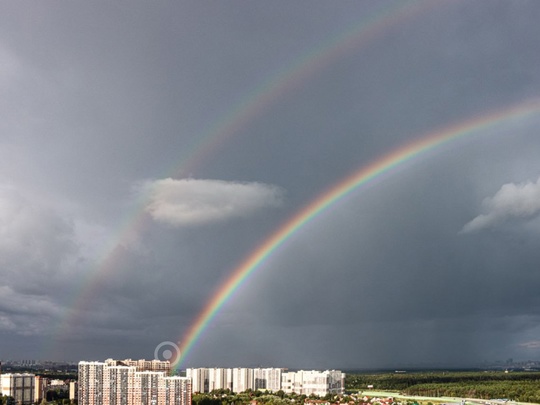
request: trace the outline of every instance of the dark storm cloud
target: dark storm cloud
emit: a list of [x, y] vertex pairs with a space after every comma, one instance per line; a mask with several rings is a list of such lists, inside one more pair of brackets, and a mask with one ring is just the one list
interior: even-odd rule
[[[535, 2], [447, 1], [421, 8], [379, 31], [322, 67], [303, 75], [217, 147], [211, 149], [186, 180], [176, 176], [197, 142], [240, 104], [311, 52], [324, 51], [320, 44], [403, 2], [341, 2], [338, 7], [324, 2], [259, 2], [243, 3], [54, 3], [4, 3], [0, 15], [0, 88], [5, 96], [0, 102], [0, 223], [1, 279], [0, 332], [3, 344], [0, 359], [34, 356], [41, 358], [103, 359], [107, 357], [150, 357], [161, 341], [177, 341], [235, 268], [290, 216], [341, 178], [422, 135], [494, 110], [501, 110], [540, 96], [538, 48], [540, 6]], [[539, 279], [537, 275], [539, 226], [536, 203], [536, 180], [540, 175], [538, 113], [510, 121], [403, 165], [392, 174], [359, 189], [294, 234], [260, 266], [219, 312], [189, 356], [190, 365], [266, 365], [296, 367], [372, 367], [400, 365], [467, 365], [486, 360], [538, 357]], [[188, 214], [216, 212], [227, 221], [210, 221], [204, 226], [175, 227], [187, 206]], [[178, 184], [196, 184], [188, 199], [178, 197]], [[146, 179], [168, 188], [140, 193]]]

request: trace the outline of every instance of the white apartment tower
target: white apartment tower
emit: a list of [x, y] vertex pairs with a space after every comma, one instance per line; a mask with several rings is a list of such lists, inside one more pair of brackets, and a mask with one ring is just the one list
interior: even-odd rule
[[186, 377], [191, 380], [192, 388], [192, 393], [204, 393], [209, 392], [208, 387], [208, 383], [209, 369], [205, 368], [191, 368], [186, 370]]
[[281, 389], [281, 379], [282, 369], [276, 368], [236, 368], [232, 369], [228, 368], [199, 368], [195, 369], [186, 369], [186, 376], [192, 380], [193, 392], [204, 393], [219, 389], [229, 389], [235, 392], [242, 392], [248, 389], [259, 390], [277, 391]]
[[343, 394], [344, 390], [344, 382], [345, 374], [340, 371], [333, 370], [329, 371], [328, 370], [323, 372], [317, 371], [308, 371], [286, 372], [282, 373], [282, 380], [281, 389], [286, 393], [294, 393], [306, 395], [314, 394], [320, 396], [324, 396], [329, 393], [334, 394]]
[[228, 389], [232, 390], [232, 373], [230, 369], [220, 368], [209, 368], [208, 371], [208, 392], [218, 389]]
[[243, 368], [232, 368], [232, 391], [237, 393], [246, 391], [248, 389], [253, 389], [253, 369]]
[[277, 391], [281, 389], [281, 379], [282, 369], [278, 368], [257, 368], [252, 370], [252, 389], [257, 390], [266, 391], [264, 390], [273, 391]]
[[199, 368], [195, 369], [186, 369], [186, 376], [192, 380], [193, 393], [207, 393], [217, 389], [229, 389], [234, 392], [242, 392], [249, 389], [275, 392], [281, 390], [287, 393], [295, 393], [299, 394], [324, 396], [329, 393], [334, 394], [343, 394], [345, 374], [340, 371], [332, 370], [322, 371], [308, 371], [286, 372], [280, 368], [236, 368], [232, 369], [214, 368]]

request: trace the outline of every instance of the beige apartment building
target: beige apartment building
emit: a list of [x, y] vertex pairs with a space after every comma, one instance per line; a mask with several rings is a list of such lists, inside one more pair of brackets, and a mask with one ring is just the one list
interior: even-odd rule
[[191, 381], [186, 377], [167, 376], [171, 367], [169, 361], [123, 360], [115, 360], [109, 359], [104, 362], [90, 362], [80, 361], [79, 366], [78, 397], [78, 405], [191, 405]]
[[0, 386], [2, 395], [6, 396], [10, 396], [15, 399], [15, 403], [25, 405], [34, 403], [35, 387], [35, 375], [26, 373], [23, 374], [19, 373], [10, 373], [0, 375]]

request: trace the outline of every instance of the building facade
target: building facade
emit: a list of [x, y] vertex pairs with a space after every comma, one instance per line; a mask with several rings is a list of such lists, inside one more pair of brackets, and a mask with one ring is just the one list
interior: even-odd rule
[[2, 374], [0, 377], [1, 391], [2, 395], [12, 397], [15, 399], [15, 403], [24, 405], [29, 404], [33, 404], [35, 400], [35, 375], [26, 373], [22, 374], [18, 373]]
[[164, 377], [159, 380], [159, 389], [158, 391], [160, 396], [159, 403], [165, 405], [191, 405], [192, 394], [191, 391], [191, 383], [188, 378], [173, 376], [168, 377]]
[[78, 397], [78, 405], [191, 405], [191, 380], [185, 377], [168, 377], [166, 371], [144, 370], [144, 367], [161, 370], [170, 370], [170, 362], [146, 361], [123, 361], [109, 359], [104, 362], [90, 362], [80, 361], [79, 366]]
[[74, 400], [78, 398], [78, 382], [76, 381], [71, 381], [69, 384], [69, 398], [70, 400]]
[[332, 370], [322, 371], [305, 371], [287, 372], [280, 368], [235, 368], [231, 369], [217, 368], [194, 368], [186, 370], [186, 376], [192, 380], [193, 393], [207, 393], [217, 389], [229, 389], [234, 392], [242, 392], [248, 389], [275, 392], [281, 390], [287, 393], [324, 396], [328, 394], [342, 394], [344, 390], [344, 382], [345, 374], [340, 371]]
[[302, 395], [313, 395], [324, 396], [328, 394], [344, 394], [344, 384], [345, 374], [340, 371], [334, 370], [321, 372], [319, 371], [302, 371], [290, 372], [284, 372], [282, 375], [282, 385], [281, 389], [286, 393], [294, 393]]
[[49, 384], [49, 380], [46, 378], [39, 376], [35, 376], [34, 387], [34, 401], [37, 402], [41, 402], [46, 396], [46, 394], [48, 390]]
[[103, 403], [104, 373], [106, 365], [104, 362], [92, 362], [80, 361], [78, 367], [78, 380], [79, 384], [78, 389], [78, 404], [85, 405], [102, 405]]
[[126, 366], [111, 366], [105, 365], [103, 372], [103, 403], [113, 405], [127, 405], [129, 401], [129, 397], [130, 379], [134, 369]]

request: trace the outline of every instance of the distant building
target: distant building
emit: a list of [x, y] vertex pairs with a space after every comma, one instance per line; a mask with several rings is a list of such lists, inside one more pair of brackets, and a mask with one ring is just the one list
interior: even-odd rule
[[324, 396], [327, 394], [344, 394], [344, 384], [345, 374], [340, 371], [334, 370], [322, 372], [318, 371], [308, 371], [286, 372], [282, 373], [282, 390], [286, 393], [294, 393], [306, 395], [314, 394], [320, 396]]
[[45, 399], [49, 384], [49, 380], [46, 378], [39, 376], [35, 376], [34, 389], [34, 401], [37, 402], [41, 402], [44, 397]]
[[281, 389], [281, 381], [282, 369], [278, 368], [254, 368], [253, 371], [253, 381], [252, 385], [254, 390], [260, 390], [277, 391]]
[[168, 377], [166, 370], [171, 370], [169, 361], [123, 360], [115, 360], [109, 359], [104, 362], [90, 362], [80, 361], [79, 366], [78, 397], [78, 405], [191, 405], [191, 380], [185, 377]]
[[243, 392], [249, 389], [254, 389], [253, 378], [253, 370], [248, 368], [232, 368], [232, 390], [235, 392]]
[[232, 373], [232, 369], [218, 368], [209, 368], [208, 371], [208, 392], [212, 391], [216, 389], [228, 389], [232, 391], [233, 386]]
[[[70, 400], [74, 400], [78, 398], [78, 382], [76, 381], [71, 381], [69, 384], [69, 398]], [[40, 401], [35, 401], [38, 402]]]
[[206, 393], [218, 389], [229, 389], [234, 392], [242, 392], [249, 389], [265, 391], [266, 390], [275, 392], [281, 390], [287, 393], [295, 393], [308, 395], [312, 394], [323, 396], [329, 393], [340, 394], [344, 393], [344, 382], [345, 374], [340, 371], [333, 370], [329, 371], [308, 371], [286, 372], [280, 368], [235, 368], [231, 369], [217, 368], [192, 368], [186, 370], [186, 376], [191, 379], [193, 393]]
[[13, 374], [2, 374], [0, 377], [1, 394], [5, 396], [10, 396], [15, 399], [15, 403], [25, 405], [34, 403], [35, 387], [35, 375], [26, 373], [22, 374], [17, 373]]

